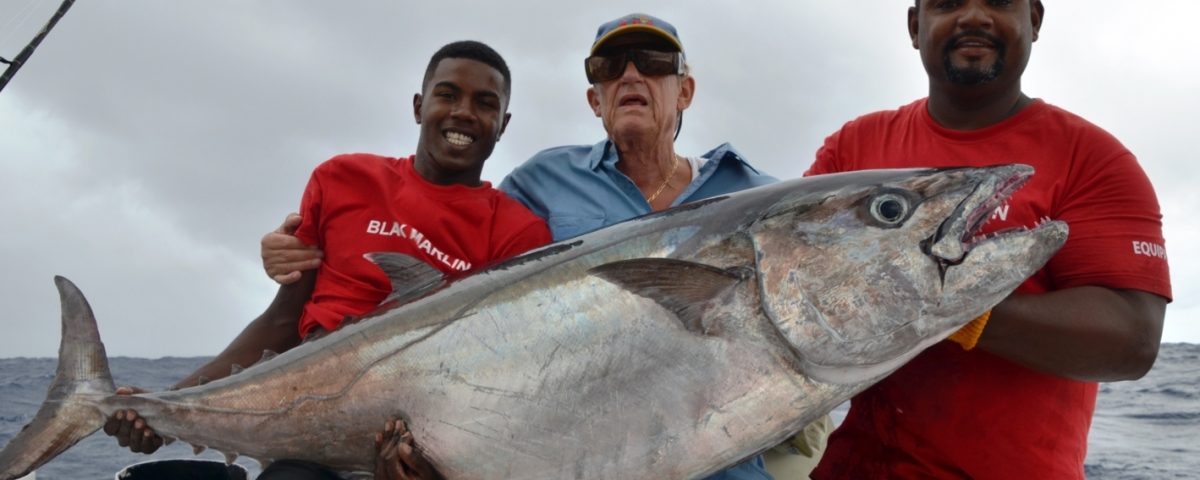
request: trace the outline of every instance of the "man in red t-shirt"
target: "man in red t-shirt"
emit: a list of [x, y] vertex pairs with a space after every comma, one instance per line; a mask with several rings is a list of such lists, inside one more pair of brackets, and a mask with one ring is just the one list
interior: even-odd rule
[[971, 166], [1026, 162], [1037, 170], [1031, 181], [993, 214], [984, 231], [1033, 225], [1045, 217], [1067, 221], [1070, 231], [1068, 242], [1046, 266], [976, 324], [975, 328], [927, 350], [892, 375], [854, 398], [846, 419], [830, 437], [827, 449], [812, 479], [929, 478], [1082, 479], [1087, 437], [1099, 382], [1140, 378], [1153, 365], [1160, 340], [1165, 306], [1171, 296], [1159, 208], [1152, 186], [1132, 154], [1107, 132], [1066, 111], [1025, 95], [1019, 83], [1045, 12], [1040, 0], [1001, 2], [986, 0], [943, 1], [919, 0], [909, 11], [909, 30], [914, 48], [918, 48], [929, 78], [929, 97], [894, 110], [874, 113], [853, 120], [827, 139], [808, 175], [872, 168]]
[[[367, 154], [340, 155], [320, 164], [313, 172], [301, 201], [301, 216], [290, 219], [284, 226], [296, 229], [295, 235], [324, 253], [318, 269], [305, 271], [297, 282], [281, 287], [273, 303], [215, 358], [175, 386], [194, 386], [201, 378], [214, 379], [228, 375], [233, 364], [248, 365], [257, 361], [265, 349], [278, 352], [290, 349], [317, 332], [335, 330], [346, 318], [366, 314], [392, 292], [389, 278], [363, 255], [374, 252], [398, 252], [421, 260], [445, 274], [463, 273], [548, 243], [552, 237], [544, 221], [481, 179], [482, 168], [509, 121], [510, 73], [503, 59], [493, 49], [475, 41], [449, 43], [432, 56], [423, 79], [422, 93], [414, 95], [413, 106], [420, 133], [415, 155], [400, 159]], [[433, 476], [432, 471], [408, 472], [412, 441], [400, 425], [390, 422], [377, 440], [384, 458], [392, 460], [380, 477]], [[153, 453], [163, 442], [131, 410], [114, 414], [104, 431], [135, 452]], [[259, 478], [336, 478], [319, 466], [298, 462], [276, 461]]]

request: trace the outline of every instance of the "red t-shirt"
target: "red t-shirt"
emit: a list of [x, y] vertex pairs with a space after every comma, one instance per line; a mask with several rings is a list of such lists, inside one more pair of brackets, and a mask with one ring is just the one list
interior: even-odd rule
[[[1022, 163], [1035, 167], [1035, 176], [1006, 203], [997, 209], [984, 231], [1036, 224], [1042, 218], [1065, 220], [1070, 230], [1067, 243], [1044, 267], [1018, 288], [1018, 292], [1035, 293], [1088, 285], [1140, 290], [1171, 298], [1159, 206], [1151, 185], [1133, 155], [1111, 135], [1079, 117], [1038, 100], [996, 126], [970, 131], [953, 131], [939, 126], [928, 113], [924, 99], [895, 110], [870, 114], [850, 122], [827, 139], [807, 175], [875, 168], [970, 166]], [[832, 436], [813, 479], [937, 478], [1056, 479], [1082, 478], [1087, 436], [1095, 404], [1097, 384], [1040, 373], [979, 350], [965, 351], [951, 342], [941, 342], [852, 400], [849, 414]]]
[[337, 156], [319, 165], [313, 172], [303, 196], [300, 210], [303, 220], [295, 235], [305, 243], [318, 246], [325, 255], [317, 273], [316, 283], [310, 300], [305, 304], [299, 327], [302, 338], [318, 325], [332, 332], [348, 316], [362, 315], [378, 305], [391, 291], [390, 281], [382, 271], [362, 255], [373, 252], [398, 252], [421, 259], [445, 273], [465, 272], [548, 243], [551, 237], [544, 221], [486, 182], [480, 187], [431, 184], [413, 169], [413, 157], [397, 159], [367, 154], [350, 154]]

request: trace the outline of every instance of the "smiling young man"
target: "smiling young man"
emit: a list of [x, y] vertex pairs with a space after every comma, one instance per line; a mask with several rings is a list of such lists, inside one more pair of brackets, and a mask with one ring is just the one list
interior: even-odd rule
[[[317, 269], [304, 272], [298, 282], [281, 287], [273, 303], [218, 356], [176, 385], [193, 386], [202, 378], [214, 379], [228, 375], [233, 364], [248, 365], [258, 360], [264, 349], [280, 352], [298, 345], [303, 339], [337, 329], [345, 319], [370, 312], [392, 291], [389, 278], [363, 255], [374, 252], [398, 252], [417, 258], [447, 274], [466, 272], [550, 242], [550, 233], [542, 220], [480, 178], [483, 166], [509, 122], [510, 71], [501, 56], [482, 42], [464, 41], [445, 45], [432, 56], [424, 75], [421, 92], [413, 96], [413, 114], [420, 131], [415, 155], [397, 158], [362, 153], [336, 156], [315, 168], [303, 195], [295, 236], [324, 253]], [[153, 453], [163, 442], [131, 411], [115, 413], [104, 430], [135, 452]], [[258, 478], [336, 478], [333, 473], [313, 464], [283, 460], [274, 463]], [[411, 452], [411, 436], [402, 439], [391, 421], [380, 439], [380, 449], [403, 455]], [[390, 465], [394, 478], [407, 478], [398, 461]]]
[[399, 252], [418, 258], [446, 273], [461, 273], [549, 242], [550, 238], [543, 221], [480, 178], [483, 166], [508, 123], [509, 70], [497, 53], [477, 42], [457, 42], [438, 51], [431, 60], [423, 81], [423, 93], [413, 96], [414, 119], [421, 127], [415, 156], [395, 158], [366, 154], [352, 154], [337, 156], [316, 168], [304, 194], [300, 211], [302, 220], [294, 234], [308, 245], [319, 247], [325, 255], [315, 277], [315, 286], [299, 323], [300, 335], [305, 336], [315, 329], [335, 330], [346, 315], [361, 315], [378, 304], [391, 290], [391, 284], [381, 271], [361, 256], [365, 253], [380, 251]]
[[812, 478], [824, 480], [874, 478], [1083, 479], [1087, 440], [1099, 382], [1138, 379], [1153, 365], [1160, 340], [1165, 306], [1171, 293], [1159, 208], [1152, 186], [1133, 154], [1108, 133], [1081, 118], [1022, 92], [1021, 80], [1046, 12], [1041, 0], [918, 0], [908, 13], [910, 39], [928, 74], [928, 97], [895, 110], [872, 113], [849, 122], [826, 140], [808, 174], [879, 168], [982, 166], [1017, 162], [1032, 165], [1038, 173], [991, 217], [985, 232], [1032, 225], [1046, 217], [1066, 221], [1070, 229], [1069, 240], [1044, 269], [1033, 275], [964, 338], [934, 345], [887, 378], [856, 396], [844, 421], [831, 436], [826, 452]]

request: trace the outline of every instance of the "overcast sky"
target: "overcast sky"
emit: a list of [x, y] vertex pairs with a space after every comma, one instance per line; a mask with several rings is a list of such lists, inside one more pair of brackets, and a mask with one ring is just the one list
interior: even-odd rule
[[[312, 167], [341, 152], [412, 153], [418, 132], [410, 108], [428, 57], [442, 44], [461, 39], [484, 40], [506, 56], [513, 74], [512, 122], [483, 173], [494, 182], [538, 150], [555, 145], [593, 143], [603, 136], [601, 125], [586, 106], [582, 60], [600, 23], [637, 10], [665, 18], [678, 28], [697, 79], [697, 95], [677, 144], [681, 153], [698, 154], [729, 140], [757, 166], [783, 179], [801, 176], [823, 138], [857, 115], [903, 105], [926, 94], [925, 75], [905, 29], [906, 0], [603, 2], [535, 1], [483, 2], [309, 1], [78, 1], [0, 96], [0, 356], [55, 356], [59, 339], [59, 307], [52, 277], [61, 274], [76, 282], [92, 303], [110, 356], [214, 355], [269, 303], [276, 287], [261, 270], [257, 240], [296, 207]], [[1196, 0], [1168, 0], [1145, 4], [1114, 0], [1046, 0], [1047, 15], [1023, 84], [1026, 92], [1081, 115], [1113, 133], [1138, 156], [1156, 188], [1162, 205], [1175, 299], [1168, 309], [1164, 341], [1200, 342], [1200, 233], [1196, 120], [1200, 41], [1191, 33], [1200, 8]], [[0, 0], [0, 56], [12, 59], [52, 14], [59, 1]]]

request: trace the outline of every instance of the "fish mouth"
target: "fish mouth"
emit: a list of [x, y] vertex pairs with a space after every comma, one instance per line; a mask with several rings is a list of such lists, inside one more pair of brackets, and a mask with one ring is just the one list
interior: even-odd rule
[[953, 213], [940, 225], [935, 234], [924, 242], [925, 253], [936, 260], [943, 280], [948, 267], [961, 264], [975, 246], [985, 241], [1029, 230], [1025, 227], [1017, 227], [1000, 230], [983, 235], [977, 234], [992, 217], [995, 210], [1002, 205], [1031, 178], [1034, 172], [1033, 168], [1025, 165], [1005, 165], [1007, 166], [989, 168], [970, 194], [960, 202]]

